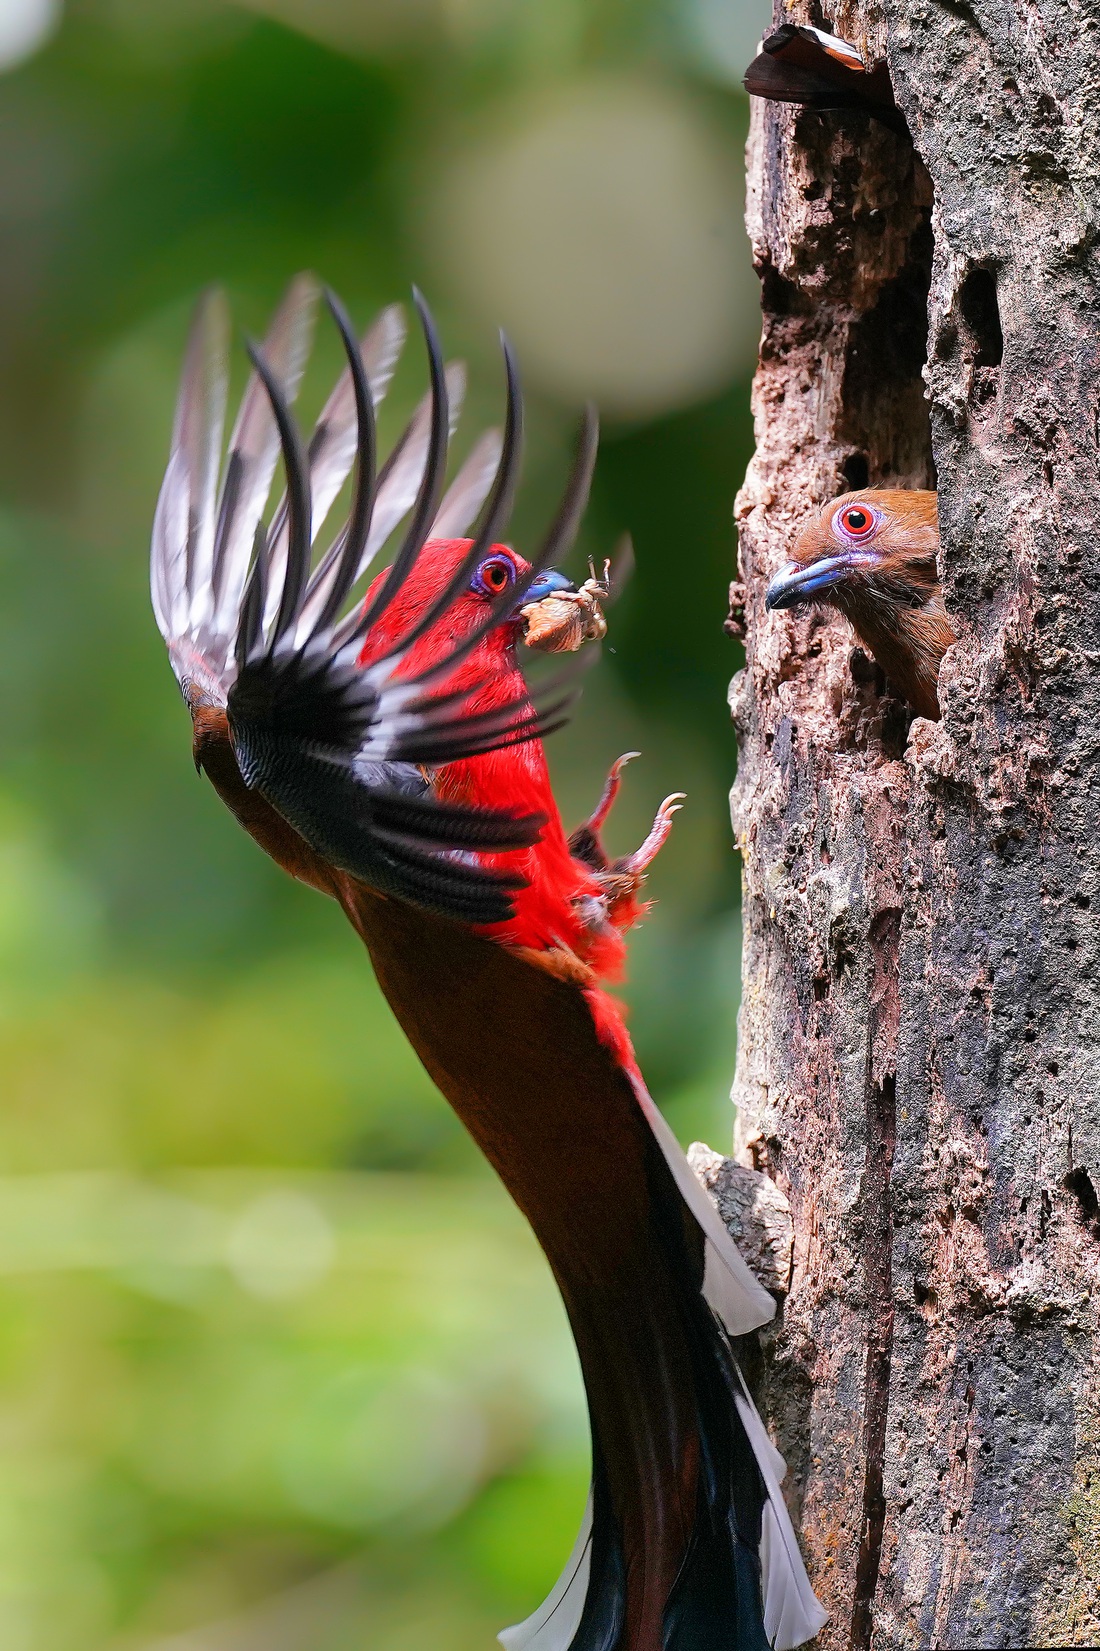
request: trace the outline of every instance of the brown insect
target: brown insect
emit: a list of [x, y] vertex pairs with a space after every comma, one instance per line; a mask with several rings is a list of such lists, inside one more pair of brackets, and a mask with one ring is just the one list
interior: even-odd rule
[[605, 561], [602, 576], [597, 577], [594, 565], [589, 561], [590, 576], [579, 589], [575, 587], [556, 590], [549, 595], [524, 606], [520, 612], [527, 626], [524, 640], [527, 646], [539, 651], [554, 653], [577, 651], [585, 642], [602, 640], [608, 630], [601, 605], [611, 594], [610, 560]]

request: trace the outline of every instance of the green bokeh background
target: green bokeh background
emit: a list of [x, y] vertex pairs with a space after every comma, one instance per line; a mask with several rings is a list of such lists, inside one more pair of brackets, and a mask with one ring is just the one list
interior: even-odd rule
[[[634, 76], [699, 109], [738, 172], [748, 110], [732, 74], [750, 51], [755, 8], [698, 0], [501, 0], [417, 6], [418, 27], [386, 29], [384, 0], [344, 8], [382, 22], [348, 43], [337, 26], [300, 33], [291, 3], [243, 10], [212, 0], [73, 0], [43, 48], [0, 78], [0, 1517], [0, 1645], [7, 1651], [470, 1651], [537, 1604], [569, 1551], [584, 1499], [587, 1442], [582, 1397], [564, 1317], [536, 1246], [403, 1043], [339, 912], [270, 866], [191, 769], [188, 725], [147, 606], [147, 546], [188, 310], [202, 284], [224, 280], [241, 324], [257, 332], [293, 271], [309, 266], [336, 285], [360, 321], [419, 281], [471, 370], [474, 419], [495, 416], [500, 373], [491, 329], [448, 277], [446, 247], [427, 251], [421, 207], [464, 131], [576, 78]], [[551, 742], [556, 784], [567, 822], [586, 811], [613, 756], [637, 746], [611, 846], [632, 847], [666, 791], [690, 794], [650, 884], [659, 905], [633, 942], [628, 1000], [643, 1069], [682, 1139], [727, 1143], [738, 973], [737, 874], [725, 799], [736, 757], [723, 696], [739, 654], [721, 630], [733, 562], [732, 501], [750, 451], [751, 316], [712, 386], [608, 423], [583, 551], [601, 555], [624, 527], [635, 535], [637, 571], [574, 725]], [[517, 540], [544, 519], [560, 480], [576, 405], [529, 377], [532, 437]], [[302, 401], [316, 408], [336, 367], [335, 345], [322, 337]], [[392, 394], [397, 416], [420, 391], [414, 347]]]

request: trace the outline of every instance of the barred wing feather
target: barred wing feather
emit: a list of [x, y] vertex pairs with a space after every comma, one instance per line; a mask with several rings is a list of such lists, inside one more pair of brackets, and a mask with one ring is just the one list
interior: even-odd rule
[[[527, 847], [536, 840], [546, 819], [445, 805], [431, 793], [431, 768], [542, 734], [559, 723], [575, 693], [562, 679], [495, 710], [471, 712], [465, 695], [445, 692], [447, 674], [522, 595], [523, 581], [494, 604], [483, 623], [430, 669], [411, 679], [399, 670], [408, 647], [459, 596], [475, 563], [508, 522], [518, 468], [523, 417], [514, 363], [507, 347], [508, 415], [505, 435], [490, 430], [480, 439], [444, 497], [449, 445], [466, 385], [462, 364], [445, 365], [430, 312], [417, 294], [432, 384], [384, 463], [377, 464], [374, 412], [389, 384], [406, 331], [400, 309], [391, 306], [358, 341], [338, 300], [327, 294], [348, 362], [306, 444], [291, 412], [312, 334], [319, 289], [311, 276], [293, 281], [253, 364], [219, 484], [226, 399], [228, 320], [224, 298], [214, 291], [201, 300], [189, 338], [169, 460], [154, 526], [151, 577], [154, 613], [190, 706], [221, 710], [240, 773], [328, 864], [376, 888], [470, 924], [503, 921], [520, 879], [483, 868], [477, 853]], [[481, 511], [484, 517], [465, 563], [412, 629], [370, 668], [359, 663], [365, 637], [408, 578], [432, 532], [467, 523]], [[561, 515], [527, 577], [528, 583], [571, 536], [590, 481], [595, 437], [591, 419]], [[354, 592], [372, 559], [403, 521], [406, 525], [380, 592], [356, 609]], [[356, 477], [348, 517], [315, 565], [312, 551], [320, 528], [353, 467]], [[265, 529], [263, 518], [280, 457], [287, 488]]]

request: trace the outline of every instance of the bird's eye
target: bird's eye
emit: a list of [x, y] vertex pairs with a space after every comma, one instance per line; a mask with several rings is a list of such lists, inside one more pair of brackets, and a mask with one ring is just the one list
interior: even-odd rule
[[483, 595], [499, 596], [515, 582], [516, 574], [515, 564], [509, 559], [498, 555], [486, 559], [478, 566], [472, 581], [472, 588]]
[[861, 543], [872, 537], [878, 527], [878, 518], [875, 512], [868, 507], [857, 505], [849, 505], [840, 511], [834, 519], [834, 525], [838, 530], [840, 536], [850, 542]]

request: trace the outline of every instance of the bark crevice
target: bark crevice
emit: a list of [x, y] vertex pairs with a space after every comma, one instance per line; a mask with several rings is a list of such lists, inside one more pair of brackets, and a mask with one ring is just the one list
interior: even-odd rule
[[868, 1089], [866, 1162], [863, 1197], [865, 1207], [864, 1276], [867, 1301], [868, 1333], [864, 1395], [862, 1533], [857, 1556], [851, 1622], [852, 1651], [866, 1651], [871, 1644], [874, 1602], [878, 1588], [886, 1510], [884, 1475], [894, 1322], [891, 1263], [893, 1234], [891, 1180], [896, 1132], [896, 1079], [892, 1071]]

